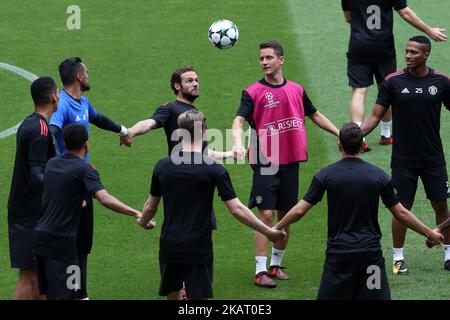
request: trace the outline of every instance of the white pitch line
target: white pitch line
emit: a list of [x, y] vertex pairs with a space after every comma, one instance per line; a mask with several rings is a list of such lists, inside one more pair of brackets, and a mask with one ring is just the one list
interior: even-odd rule
[[[6, 63], [0, 62], [0, 68], [14, 73], [30, 81], [31, 82], [38, 78], [39, 77], [19, 67], [11, 65]], [[12, 127], [1, 132], [0, 133], [0, 139], [6, 138], [7, 137], [16, 133], [19, 126], [20, 126], [21, 122], [16, 125]]]

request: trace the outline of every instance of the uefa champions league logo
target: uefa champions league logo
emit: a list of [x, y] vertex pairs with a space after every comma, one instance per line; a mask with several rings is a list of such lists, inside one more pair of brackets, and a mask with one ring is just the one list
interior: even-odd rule
[[275, 107], [281, 102], [277, 101], [274, 101], [274, 97], [273, 93], [269, 91], [270, 92], [266, 92], [264, 96], [266, 98], [267, 102], [268, 103], [264, 105], [265, 110], [266, 109], [270, 109]]

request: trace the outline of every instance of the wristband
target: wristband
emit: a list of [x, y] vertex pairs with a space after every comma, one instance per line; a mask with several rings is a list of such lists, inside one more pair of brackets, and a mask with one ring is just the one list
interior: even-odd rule
[[121, 130], [119, 134], [121, 137], [122, 137], [128, 134], [128, 130], [122, 125], [121, 126]]

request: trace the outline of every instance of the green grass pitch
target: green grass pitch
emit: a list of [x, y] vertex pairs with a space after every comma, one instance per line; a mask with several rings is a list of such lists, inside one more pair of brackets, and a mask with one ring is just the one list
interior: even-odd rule
[[[96, 109], [127, 126], [150, 116], [158, 105], [175, 99], [168, 85], [171, 73], [177, 66], [192, 65], [198, 70], [201, 86], [201, 95], [196, 104], [207, 116], [209, 127], [224, 131], [230, 127], [239, 103], [242, 89], [262, 77], [258, 64], [258, 44], [264, 40], [277, 39], [286, 47], [285, 77], [304, 85], [315, 106], [339, 127], [349, 119], [348, 108], [350, 89], [347, 85], [345, 54], [349, 35], [349, 26], [345, 23], [339, 1], [319, 0], [230, 0], [226, 1], [196, 0], [162, 0], [96, 1], [78, 0], [76, 4], [81, 8], [81, 30], [68, 30], [66, 9], [74, 1], [58, 0], [33, 1], [29, 0], [3, 0], [0, 4], [0, 61], [20, 67], [38, 75], [50, 75], [59, 81], [57, 66], [67, 56], [80, 56], [88, 65], [92, 90], [86, 94]], [[316, 207], [301, 221], [292, 227], [292, 236], [283, 261], [292, 280], [280, 282], [275, 290], [264, 290], [254, 286], [254, 249], [253, 232], [231, 217], [218, 197], [214, 200], [219, 227], [214, 233], [215, 266], [214, 299], [315, 299], [320, 281], [326, 244], [326, 200]], [[162, 206], [156, 216], [158, 227], [152, 231], [141, 230], [133, 220], [113, 213], [96, 204], [95, 211], [95, 244], [89, 259], [89, 291], [91, 299], [158, 299], [159, 276], [158, 257], [159, 233], [162, 220]], [[119, 147], [117, 135], [91, 127], [91, 161], [97, 168], [107, 189], [121, 200], [140, 209], [148, 195], [152, 168], [160, 157], [165, 156], [166, 145], [162, 129], [137, 138], [132, 149]], [[422, 237], [409, 230], [405, 252], [410, 269], [410, 276], [389, 277], [393, 299], [450, 299], [449, 272], [443, 271], [443, 249], [426, 249]], [[7, 203], [15, 151], [15, 135], [0, 140], [0, 300], [11, 299], [18, 273], [10, 268], [7, 234]], [[15, 125], [33, 110], [28, 81], [0, 68], [0, 132]], [[301, 185], [300, 196], [304, 194], [314, 173], [324, 166], [339, 159], [335, 138], [319, 130], [308, 120], [309, 148], [309, 161], [301, 165]], [[223, 51], [212, 47], [207, 38], [208, 26], [220, 17], [231, 20], [239, 26], [240, 38], [235, 48]], [[448, 27], [450, 4], [448, 0], [409, 0], [409, 4], [429, 25]], [[247, 202], [251, 183], [251, 171], [248, 165], [227, 165], [237, 193], [243, 202]], [[421, 33], [404, 22], [396, 15], [394, 28], [399, 68], [404, 66], [403, 51], [408, 37]], [[377, 145], [379, 134], [377, 130], [367, 139], [373, 149], [363, 158], [389, 171], [390, 148]], [[429, 65], [445, 73], [450, 73], [449, 42], [434, 45]], [[390, 212], [380, 207], [380, 222], [383, 234], [382, 243], [387, 264], [391, 264]], [[413, 211], [428, 225], [434, 225], [434, 215], [420, 185]], [[441, 132], [447, 159], [450, 159], [450, 114], [443, 109]], [[375, 100], [376, 89], [371, 86], [366, 112], [371, 109]]]

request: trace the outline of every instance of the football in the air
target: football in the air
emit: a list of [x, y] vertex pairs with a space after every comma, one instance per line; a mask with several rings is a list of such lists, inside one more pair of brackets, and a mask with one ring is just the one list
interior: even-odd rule
[[226, 49], [230, 48], [234, 46], [238, 40], [239, 36], [239, 32], [237, 26], [232, 22], [228, 20], [222, 19], [214, 22], [210, 27], [208, 33], [208, 37], [210, 42], [216, 47], [222, 49]]

